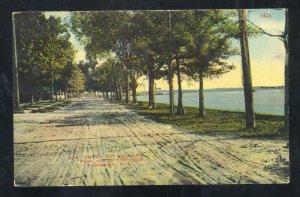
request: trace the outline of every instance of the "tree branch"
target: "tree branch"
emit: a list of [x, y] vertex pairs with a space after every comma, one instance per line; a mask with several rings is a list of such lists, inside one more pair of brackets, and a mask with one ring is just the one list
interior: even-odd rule
[[281, 39], [285, 38], [284, 37], [284, 35], [283, 34], [279, 35], [272, 34], [267, 32], [263, 29], [252, 22], [248, 19], [247, 20], [248, 22], [260, 30], [261, 32], [262, 33], [272, 37], [277, 37]]
[[157, 74], [164, 65], [165, 64], [161, 64], [155, 69], [154, 69], [153, 73], [156, 74]]

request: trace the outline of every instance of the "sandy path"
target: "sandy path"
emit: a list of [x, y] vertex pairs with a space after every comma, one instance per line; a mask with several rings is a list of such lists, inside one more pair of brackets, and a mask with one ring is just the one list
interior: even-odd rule
[[14, 151], [15, 169], [14, 173], [16, 185], [29, 186], [92, 185], [159, 185], [182, 184], [220, 184], [253, 183], [288, 183], [288, 150], [285, 146], [287, 142], [283, 140], [261, 140], [243, 139], [230, 137], [201, 135], [191, 132], [181, 130], [168, 125], [160, 124], [139, 115], [135, 112], [120, 105], [111, 103], [95, 98], [82, 98], [74, 101], [74, 103], [52, 113], [15, 114]]

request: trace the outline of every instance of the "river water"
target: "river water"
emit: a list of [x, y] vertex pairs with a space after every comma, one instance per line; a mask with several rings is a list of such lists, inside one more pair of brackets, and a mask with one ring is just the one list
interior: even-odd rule
[[[243, 89], [238, 88], [238, 89], [214, 89], [204, 91], [204, 98], [205, 108], [214, 109], [228, 110], [235, 111], [245, 111], [244, 98], [244, 94]], [[254, 98], [254, 108], [255, 112], [283, 115], [284, 113], [284, 88], [265, 88], [267, 89], [260, 88], [262, 89], [257, 89], [253, 92]], [[183, 92], [183, 106], [198, 107], [199, 103], [198, 98], [198, 90], [187, 90]], [[155, 101], [158, 103], [169, 103], [169, 98], [168, 91], [162, 91], [162, 95], [155, 95]], [[148, 101], [148, 95], [142, 95], [138, 96], [138, 101]], [[174, 92], [175, 105], [177, 105], [177, 98], [178, 94], [176, 90]]]

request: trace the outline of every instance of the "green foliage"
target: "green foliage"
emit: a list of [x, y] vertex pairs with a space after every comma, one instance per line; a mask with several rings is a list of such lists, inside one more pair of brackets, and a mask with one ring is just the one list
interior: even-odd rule
[[[99, 58], [105, 58], [109, 57], [111, 53], [114, 53], [120, 62], [118, 65], [118, 69], [123, 71], [123, 73], [117, 72], [115, 68], [116, 64], [108, 61], [99, 69], [95, 69], [95, 77], [97, 85], [102, 91], [116, 91], [118, 85], [116, 81], [120, 81], [120, 85], [125, 83], [122, 76], [124, 74], [132, 76], [132, 81], [136, 81], [136, 77], [139, 77], [142, 70], [141, 67], [141, 63], [133, 53], [132, 43], [135, 35], [131, 32], [132, 26], [131, 22], [132, 14], [131, 12], [117, 11], [107, 11], [105, 12], [76, 12], [72, 13], [71, 22], [71, 28], [78, 38], [86, 45], [85, 49], [87, 53], [87, 57], [90, 62], [95, 62]], [[100, 72], [105, 76], [98, 77]], [[109, 64], [113, 68], [108, 68]], [[120, 73], [116, 75], [115, 73]]]
[[73, 12], [71, 18], [71, 28], [79, 40], [88, 47], [88, 51], [90, 56], [101, 56], [102, 54], [112, 50], [116, 45], [117, 41], [128, 40], [129, 36], [128, 31], [129, 20], [130, 16], [129, 12], [119, 11], [107, 11], [103, 12]]
[[70, 90], [76, 91], [79, 92], [84, 90], [85, 88], [84, 84], [85, 82], [85, 77], [84, 75], [78, 66], [75, 66], [73, 70], [72, 69], [72, 73], [69, 81], [68, 82]]
[[232, 36], [232, 32], [222, 31], [228, 27], [235, 28], [238, 24], [233, 24], [231, 20], [227, 18], [228, 16], [227, 12], [222, 10], [198, 10], [192, 12], [188, 22], [190, 38], [191, 42], [189, 44], [187, 48], [190, 58], [185, 60], [183, 63], [187, 66], [188, 75], [195, 79], [198, 78], [198, 74], [199, 70], [203, 71], [206, 77], [217, 77], [234, 69], [234, 65], [229, 65], [226, 61], [229, 57], [233, 55], [237, 55], [238, 49], [232, 47], [231, 40]]
[[61, 74], [68, 61], [73, 61], [75, 53], [69, 40], [70, 36], [67, 26], [63, 24], [60, 18], [55, 18], [51, 16], [47, 19], [42, 12], [24, 12], [15, 14], [17, 48], [19, 73], [21, 85], [19, 86], [22, 88], [21, 92], [27, 92], [29, 88], [32, 92], [36, 92], [37, 90], [44, 91], [44, 86], [50, 85], [50, 81], [61, 79]]
[[36, 79], [41, 79], [40, 76], [42, 72], [42, 64], [44, 60], [44, 54], [39, 50], [43, 50], [44, 45], [43, 38], [43, 34], [45, 27], [46, 19], [42, 13], [38, 12], [34, 12], [32, 13], [19, 13], [14, 15], [15, 19], [16, 27], [17, 55], [18, 55], [18, 67], [20, 74], [20, 78], [31, 79], [32, 81], [36, 81]]
[[[221, 28], [221, 32], [225, 32], [228, 36], [235, 39], [239, 39], [240, 31], [238, 23], [239, 19], [238, 20], [238, 15], [237, 10], [227, 10], [225, 11], [224, 12], [224, 19], [223, 17], [221, 22], [225, 23], [224, 24]], [[247, 25], [247, 32], [249, 37], [254, 37], [258, 35], [258, 34], [262, 32], [253, 25], [249, 23]]]
[[93, 78], [92, 73], [94, 72], [96, 64], [96, 62], [88, 61], [90, 62], [86, 62], [81, 61], [78, 65], [80, 69], [84, 75], [86, 80], [85, 79], [85, 84], [86, 90], [90, 91], [96, 89], [96, 88]]
[[[151, 75], [155, 79], [168, 78], [168, 64], [172, 63], [174, 66], [176, 57], [180, 59], [180, 71], [191, 79], [198, 79], [199, 75], [199, 71], [204, 72], [204, 76], [209, 78], [218, 77], [234, 69], [234, 65], [228, 63], [227, 59], [231, 56], [239, 54], [239, 50], [232, 47], [232, 40], [239, 37], [239, 30], [237, 12], [232, 10], [183, 10], [179, 11], [119, 11], [97, 12], [72, 12], [71, 23], [72, 30], [86, 47], [88, 60], [94, 61], [98, 58], [108, 57], [111, 52], [115, 54], [121, 65], [120, 69], [129, 74], [133, 72], [139, 75], [143, 74], [147, 76]], [[113, 75], [115, 71], [113, 68], [100, 71], [101, 69], [97, 71], [98, 79], [101, 72], [103, 75], [104, 81], [108, 81], [108, 75]], [[258, 33], [253, 26], [249, 25], [250, 36], [254, 36]], [[102, 88], [105, 83], [101, 82]], [[126, 83], [123, 79], [122, 84]]]
[[168, 24], [168, 12], [152, 11], [136, 11], [132, 19], [132, 31], [135, 36], [132, 45], [133, 53], [143, 67], [142, 68], [143, 74], [148, 75], [150, 71], [151, 71], [156, 79], [162, 78], [163, 74], [161, 70], [168, 62], [168, 57], [170, 56], [169, 41], [169, 30], [167, 26]]
[[69, 60], [63, 68], [60, 74], [61, 75], [61, 79], [65, 82], [67, 82], [71, 79], [72, 73], [76, 68], [76, 65], [74, 64], [70, 61]]
[[123, 73], [124, 75], [124, 71], [122, 70], [122, 66], [119, 61], [118, 62], [116, 58], [110, 57], [112, 58], [109, 58], [103, 63], [99, 66], [95, 68], [95, 70], [93, 74], [93, 78], [97, 86], [100, 91], [105, 92], [113, 91], [115, 87], [115, 85], [117, 78], [118, 77], [122, 76]]
[[48, 20], [41, 12], [26, 12], [15, 14], [16, 20], [17, 47], [18, 49], [19, 62], [24, 71], [29, 71], [34, 73], [39, 72], [39, 74], [43, 74], [43, 79], [46, 74], [51, 75], [58, 74], [60, 70], [64, 67], [67, 61], [73, 60], [74, 56], [74, 51], [71, 44], [69, 40], [70, 35], [66, 26], [61, 24], [60, 18], [55, 18], [51, 16]]

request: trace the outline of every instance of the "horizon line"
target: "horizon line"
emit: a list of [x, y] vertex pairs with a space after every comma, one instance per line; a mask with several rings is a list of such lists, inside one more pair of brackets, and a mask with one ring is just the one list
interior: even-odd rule
[[[286, 86], [282, 85], [278, 85], [274, 86], [254, 86], [251, 88], [283, 88]], [[223, 89], [240, 89], [245, 87], [222, 87], [224, 88], [220, 87], [222, 88], [212, 88], [202, 89], [204, 90], [208, 90]], [[192, 90], [198, 90], [198, 88], [194, 89], [184, 89], [181, 91]], [[169, 89], [158, 89], [156, 90], [165, 91], [169, 91]], [[173, 89], [174, 91], [178, 91], [178, 89]], [[147, 91], [149, 90], [142, 90], [144, 91], [140, 91], [140, 92]]]

